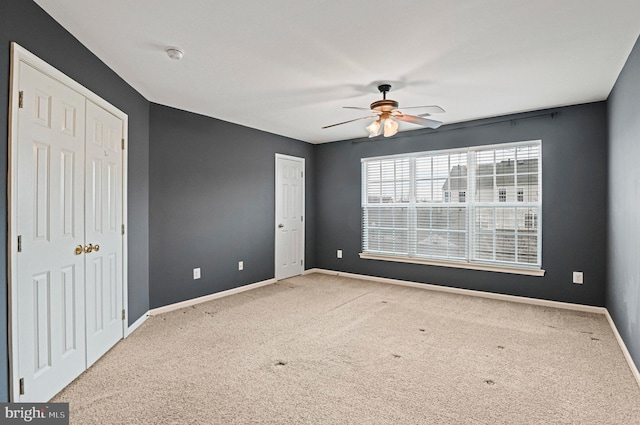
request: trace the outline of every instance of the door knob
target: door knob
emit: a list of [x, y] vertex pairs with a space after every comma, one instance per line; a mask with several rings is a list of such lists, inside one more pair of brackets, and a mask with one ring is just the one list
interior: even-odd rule
[[93, 249], [96, 253], [97, 252], [100, 250], [100, 247], [97, 243], [96, 245], [94, 245]]
[[75, 250], [75, 254], [77, 255], [81, 255], [83, 253], [83, 249], [82, 245], [77, 245], [79, 246], [76, 246]]
[[278, 224], [278, 228], [282, 228], [285, 226], [282, 224]]
[[89, 253], [93, 251], [93, 247], [92, 244], [88, 244], [90, 245], [85, 246], [84, 251], [85, 253]]

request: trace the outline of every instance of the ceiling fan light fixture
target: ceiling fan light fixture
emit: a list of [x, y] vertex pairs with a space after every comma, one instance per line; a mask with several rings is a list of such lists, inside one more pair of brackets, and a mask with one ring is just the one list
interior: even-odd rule
[[366, 128], [370, 134], [369, 136], [370, 138], [378, 136], [380, 133], [381, 125], [381, 121], [379, 117], [378, 119], [373, 122], [369, 125]]
[[398, 122], [389, 117], [385, 120], [384, 125], [384, 137], [390, 137], [394, 135], [398, 132], [398, 126], [399, 128]]

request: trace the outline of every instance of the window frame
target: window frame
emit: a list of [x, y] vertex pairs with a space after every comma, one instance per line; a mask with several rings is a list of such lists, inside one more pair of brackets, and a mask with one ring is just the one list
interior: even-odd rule
[[[543, 276], [545, 272], [542, 266], [542, 139], [525, 141], [464, 147], [452, 149], [426, 151], [375, 157], [361, 158], [361, 191], [361, 217], [362, 221], [361, 232], [362, 251], [359, 258], [450, 267], [477, 270], [483, 270], [535, 276]], [[415, 257], [415, 248], [409, 247], [406, 254], [388, 253], [379, 253], [365, 250], [365, 233], [368, 228], [365, 222], [365, 208], [372, 206], [367, 203], [366, 164], [373, 161], [409, 159], [412, 161], [412, 177], [410, 191], [413, 195], [415, 183], [415, 158], [455, 154], [458, 153], [467, 153], [467, 185], [464, 202], [460, 204], [466, 207], [467, 220], [466, 235], [466, 257], [463, 261], [446, 259]], [[517, 165], [521, 165], [521, 161], [516, 157], [514, 172], [514, 184], [512, 196], [516, 196], [512, 201], [498, 199], [498, 185], [494, 186], [495, 193], [493, 202], [484, 202], [476, 201], [476, 169], [471, 169], [477, 166], [476, 153], [482, 151], [516, 149], [528, 146], [536, 146], [538, 150], [537, 163], [537, 170], [528, 171], [527, 174], [536, 174], [538, 178], [537, 193], [537, 201], [521, 201], [518, 196], [522, 187], [517, 181]], [[489, 260], [474, 258], [477, 233], [476, 211], [479, 207], [513, 208], [515, 221], [513, 233], [517, 241], [524, 229], [518, 226], [519, 210], [525, 208], [535, 209], [532, 222], [537, 225], [535, 234], [529, 235], [537, 237], [536, 264], [526, 264], [520, 258], [517, 245], [513, 252], [514, 261], [503, 261], [495, 260], [497, 246], [493, 246], [494, 260]], [[407, 206], [415, 210], [419, 206], [414, 197]], [[451, 206], [451, 192], [448, 200], [442, 202], [442, 206]], [[417, 235], [408, 235], [408, 244], [417, 239]], [[498, 161], [494, 160], [494, 167]], [[493, 234], [497, 232], [494, 227]]]

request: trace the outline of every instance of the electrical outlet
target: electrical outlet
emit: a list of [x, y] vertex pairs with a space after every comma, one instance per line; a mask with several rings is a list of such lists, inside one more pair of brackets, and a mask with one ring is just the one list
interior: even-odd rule
[[573, 283], [576, 284], [583, 284], [583, 272], [575, 271], [573, 273]]
[[337, 250], [337, 258], [341, 259], [342, 257], [343, 259], [343, 254], [342, 250]]
[[194, 280], [202, 278], [201, 277], [201, 269], [199, 268], [194, 268], [193, 271], [193, 278]]
[[243, 261], [239, 261], [238, 264], [238, 270], [241, 271], [244, 269], [244, 265]]

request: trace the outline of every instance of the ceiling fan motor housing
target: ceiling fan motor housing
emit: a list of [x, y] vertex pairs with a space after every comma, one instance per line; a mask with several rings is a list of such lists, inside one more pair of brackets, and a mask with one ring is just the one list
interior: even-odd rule
[[374, 102], [370, 104], [370, 109], [382, 112], [390, 112], [393, 110], [398, 108], [398, 102], [394, 100], [386, 99], [382, 99], [384, 100], [379, 100]]

